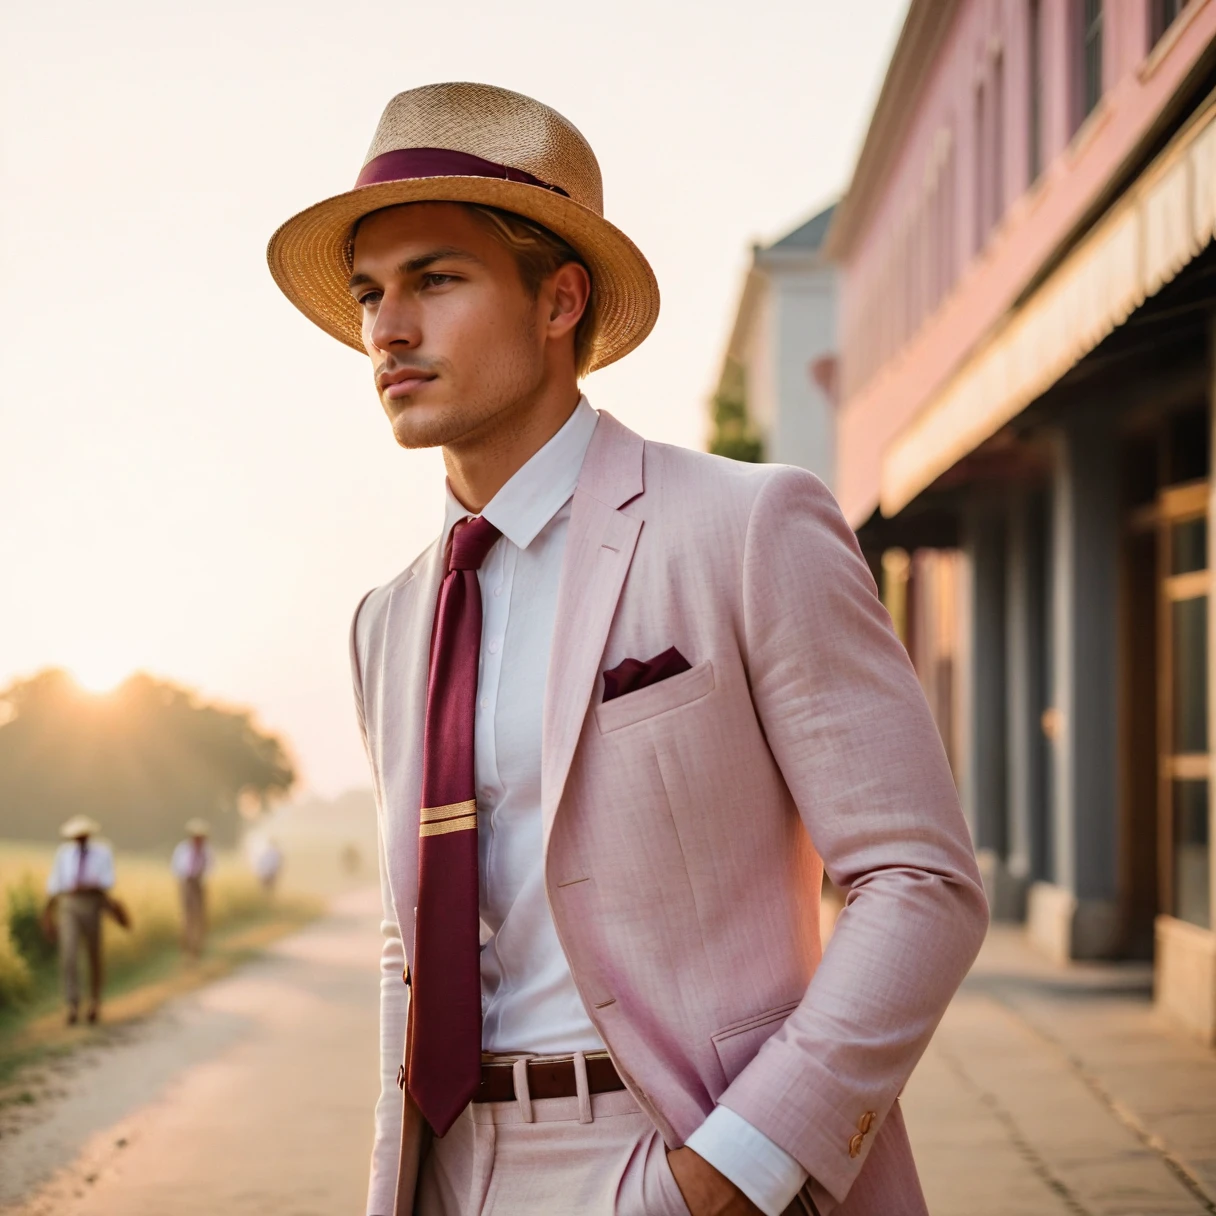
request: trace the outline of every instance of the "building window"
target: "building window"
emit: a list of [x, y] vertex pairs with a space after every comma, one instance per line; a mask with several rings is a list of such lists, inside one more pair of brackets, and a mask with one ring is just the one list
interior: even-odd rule
[[1176, 19], [1185, 6], [1187, 0], [1151, 0], [1150, 9], [1150, 45], [1155, 45], [1161, 38]]
[[944, 284], [943, 295], [947, 294], [954, 284], [958, 271], [958, 254], [956, 222], [956, 180], [954, 142], [951, 136], [946, 152], [944, 165], [941, 174], [942, 185], [941, 212], [941, 246], [942, 272]]
[[975, 143], [974, 164], [974, 234], [973, 249], [977, 253], [984, 247], [988, 229], [987, 219], [988, 213], [987, 191], [989, 178], [988, 167], [989, 146], [987, 136], [987, 86], [985, 81], [976, 86], [974, 112], [974, 139]]
[[1043, 87], [1042, 64], [1042, 23], [1041, 0], [1029, 0], [1028, 9], [1028, 180], [1031, 184], [1037, 180], [1043, 170], [1042, 127], [1042, 91]]
[[1004, 71], [1003, 54], [999, 53], [993, 59], [991, 81], [990, 116], [990, 145], [989, 229], [995, 227], [1004, 214], [1005, 190], [1004, 186], [1005, 132], [1004, 105]]
[[976, 89], [975, 114], [975, 252], [983, 248], [991, 231], [1003, 215], [1004, 185], [1004, 156], [1003, 55], [998, 53], [992, 61], [988, 76]]
[[1079, 9], [1081, 26], [1078, 39], [1079, 59], [1079, 103], [1078, 126], [1096, 107], [1102, 95], [1103, 57], [1103, 0], [1080, 0]]

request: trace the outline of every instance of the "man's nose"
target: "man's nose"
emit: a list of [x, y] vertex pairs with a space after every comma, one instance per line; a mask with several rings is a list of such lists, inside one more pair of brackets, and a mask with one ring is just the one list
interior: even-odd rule
[[383, 351], [405, 348], [417, 348], [421, 339], [421, 330], [418, 309], [405, 299], [386, 294], [374, 314], [365, 321], [364, 336], [371, 346]]

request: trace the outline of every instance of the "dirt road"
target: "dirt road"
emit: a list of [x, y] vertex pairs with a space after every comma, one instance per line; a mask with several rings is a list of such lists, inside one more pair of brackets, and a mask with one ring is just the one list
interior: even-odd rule
[[0, 1211], [7, 1216], [220, 1216], [332, 1216], [363, 1211], [377, 1077], [378, 892], [370, 889], [342, 897], [329, 915], [231, 976], [169, 1005], [143, 1023], [115, 1032], [111, 1042], [81, 1052], [55, 1068], [58, 1097], [37, 1106], [0, 1143]]

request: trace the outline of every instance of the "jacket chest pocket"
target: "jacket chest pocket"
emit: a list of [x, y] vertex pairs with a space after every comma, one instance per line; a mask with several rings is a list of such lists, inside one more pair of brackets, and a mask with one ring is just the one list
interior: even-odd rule
[[681, 708], [701, 699], [713, 691], [715, 684], [712, 661], [706, 660], [680, 674], [596, 706], [595, 710], [596, 724], [603, 735]]

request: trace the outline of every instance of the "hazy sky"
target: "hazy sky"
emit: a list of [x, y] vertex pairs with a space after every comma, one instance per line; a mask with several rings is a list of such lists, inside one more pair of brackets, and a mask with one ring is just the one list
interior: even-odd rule
[[210, 0], [202, 4], [41, 2], [0, 7], [0, 684], [53, 663], [101, 686], [139, 668], [196, 685], [208, 695], [256, 707], [262, 722], [288, 736], [309, 787], [326, 795], [368, 781], [351, 709], [346, 644], [350, 614], [362, 592], [392, 576], [431, 540], [442, 518], [442, 469], [438, 455], [397, 450], [361, 357], [316, 330], [278, 294], [265, 267], [264, 246], [275, 226], [302, 207], [351, 186], [384, 104], [395, 91], [447, 78], [489, 81], [539, 97], [571, 118], [594, 146], [605, 177], [606, 212], [651, 258], [664, 296], [658, 327], [639, 351], [586, 381], [588, 397], [649, 437], [700, 447], [706, 408], [752, 240], [775, 238], [827, 202], [846, 184], [907, 0], [567, 3]]

